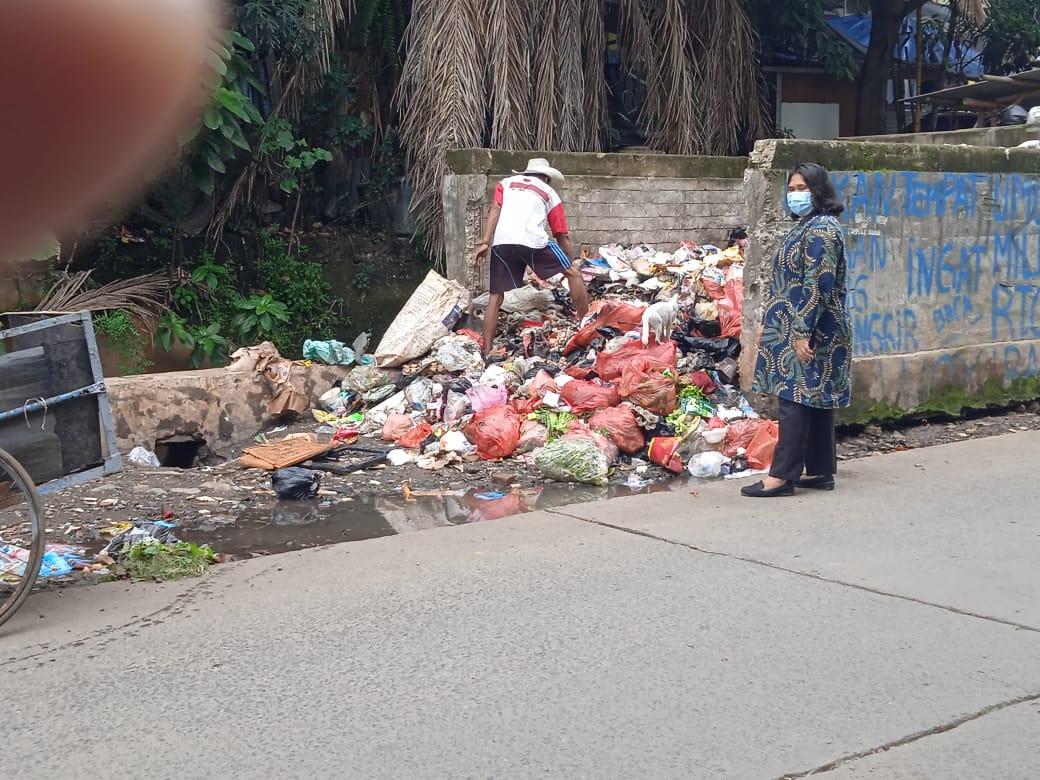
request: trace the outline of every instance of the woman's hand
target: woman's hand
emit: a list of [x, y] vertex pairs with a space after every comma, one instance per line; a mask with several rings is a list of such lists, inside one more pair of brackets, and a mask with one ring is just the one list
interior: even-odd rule
[[794, 347], [797, 357], [803, 362], [809, 362], [813, 357], [813, 352], [810, 346], [808, 339], [794, 339]]

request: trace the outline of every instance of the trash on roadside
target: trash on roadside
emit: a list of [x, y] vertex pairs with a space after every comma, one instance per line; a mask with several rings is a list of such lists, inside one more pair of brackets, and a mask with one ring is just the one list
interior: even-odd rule
[[130, 462], [138, 465], [158, 468], [162, 465], [155, 453], [141, 446], [136, 446], [128, 453], [127, 458]]
[[288, 438], [288, 437], [265, 444], [255, 445], [244, 448], [243, 453], [239, 460], [239, 465], [244, 468], [257, 468], [269, 470], [280, 469], [298, 464], [327, 452], [336, 445], [332, 442], [319, 442], [302, 438]]
[[[628, 459], [641, 458], [644, 464], [631, 482], [653, 481], [648, 469], [677, 474], [688, 469], [721, 477], [728, 468], [754, 468], [772, 457], [775, 435], [737, 389], [744, 264], [739, 251], [685, 242], [671, 253], [645, 245], [605, 245], [585, 255], [581, 268], [591, 300], [588, 315], [575, 322], [568, 287], [558, 278], [526, 284], [506, 294], [492, 344], [484, 346], [480, 320], [471, 313], [486, 308], [486, 294], [471, 301], [463, 287], [430, 271], [399, 312], [371, 356], [364, 353], [368, 341], [359, 337], [350, 348], [339, 342], [308, 342], [307, 353], [320, 360], [345, 362], [351, 351], [357, 363], [342, 380], [316, 394], [314, 414], [322, 435], [336, 442], [374, 437], [395, 444], [383, 462], [437, 471], [453, 465], [460, 471], [474, 458], [486, 461], [514, 458], [537, 467], [546, 477], [593, 484], [629, 479]], [[255, 358], [257, 371], [281, 365], [269, 345], [257, 345], [240, 357]], [[748, 454], [714, 468], [719, 456], [731, 458], [736, 447], [746, 448]]]
[[303, 500], [315, 498], [320, 487], [321, 473], [315, 470], [299, 467], [280, 468], [272, 474], [272, 487], [281, 499]]
[[303, 359], [308, 360], [317, 360], [328, 365], [352, 365], [355, 361], [355, 351], [338, 340], [321, 341], [308, 339], [303, 342]]
[[175, 524], [164, 521], [149, 521], [136, 523], [114, 536], [100, 552], [98, 557], [106, 556], [115, 560], [119, 560], [136, 545], [155, 540], [164, 544], [176, 544], [179, 540], [173, 532]]
[[461, 284], [448, 280], [431, 270], [400, 311], [387, 330], [375, 351], [376, 366], [384, 367], [399, 366], [410, 360], [425, 355], [438, 339], [448, 335], [469, 302], [469, 294]]

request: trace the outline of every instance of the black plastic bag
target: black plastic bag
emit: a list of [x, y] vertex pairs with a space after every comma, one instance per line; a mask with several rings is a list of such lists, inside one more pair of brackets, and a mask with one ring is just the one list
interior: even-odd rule
[[695, 331], [703, 337], [708, 338], [717, 338], [721, 337], [721, 324], [719, 320], [709, 320], [693, 317], [688, 320], [687, 325], [687, 331], [691, 333]]
[[473, 386], [471, 381], [463, 377], [461, 377], [449, 383], [447, 388], [457, 393], [463, 394]]
[[276, 470], [272, 476], [272, 487], [280, 498], [286, 499], [303, 500], [314, 498], [319, 490], [321, 479], [321, 473], [310, 469], [299, 467], [289, 467]]
[[740, 340], [732, 337], [707, 339], [691, 336], [683, 336], [679, 338], [674, 338], [683, 354], [699, 351], [707, 352], [717, 361], [727, 358], [736, 358], [740, 352]]

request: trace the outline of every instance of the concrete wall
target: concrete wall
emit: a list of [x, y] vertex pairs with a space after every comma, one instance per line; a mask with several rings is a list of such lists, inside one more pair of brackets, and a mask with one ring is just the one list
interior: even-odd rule
[[745, 185], [752, 239], [745, 279], [743, 378], [749, 384], [754, 357], [753, 337], [759, 321], [772, 252], [791, 223], [783, 208], [787, 172], [799, 161], [815, 161], [827, 166], [846, 207], [849, 302], [854, 322], [854, 405], [846, 420], [890, 417], [913, 411], [959, 411], [961, 407], [1040, 397], [1040, 152], [1028, 149], [764, 140], [755, 146]]
[[[269, 422], [268, 405], [270, 398], [266, 383], [254, 372], [210, 369], [105, 379], [118, 449], [124, 455], [137, 444], [153, 451], [158, 441], [176, 436], [186, 436], [205, 441], [212, 452], [221, 457], [238, 456], [236, 448], [247, 442]], [[311, 403], [349, 372], [349, 368], [316, 365], [297, 369]]]
[[586, 245], [593, 251], [605, 243], [651, 243], [664, 249], [673, 249], [684, 240], [692, 239], [702, 243], [723, 241], [731, 228], [743, 222], [744, 202], [741, 187], [747, 158], [689, 157], [647, 154], [594, 154], [498, 151], [482, 149], [448, 152], [449, 173], [443, 183], [447, 274], [476, 292], [487, 289], [487, 266], [474, 270], [468, 260], [482, 236], [487, 212], [497, 181], [522, 168], [530, 157], [544, 156], [568, 178], [562, 194], [575, 246]]
[[866, 136], [841, 139], [877, 143], [906, 143], [922, 145], [963, 145], [1004, 148], [1017, 146], [1027, 140], [1040, 139], [1040, 125], [1024, 126], [1019, 126], [988, 128], [974, 128], [962, 130], [914, 133], [880, 136]]

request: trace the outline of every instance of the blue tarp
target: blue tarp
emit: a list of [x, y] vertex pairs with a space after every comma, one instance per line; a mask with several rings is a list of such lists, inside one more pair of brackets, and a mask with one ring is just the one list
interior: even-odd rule
[[[862, 51], [866, 50], [869, 44], [872, 21], [871, 14], [845, 16], [827, 19], [832, 28]], [[979, 78], [982, 74], [981, 53], [975, 49], [955, 40], [950, 55], [950, 70], [964, 75], [969, 78]], [[916, 40], [917, 24], [915, 14], [904, 18], [899, 40], [894, 54], [897, 60], [907, 63], [915, 63], [917, 56]], [[927, 26], [924, 31], [926, 48], [923, 59], [927, 63], [936, 65], [941, 63], [944, 43], [933, 34], [929, 35]]]

